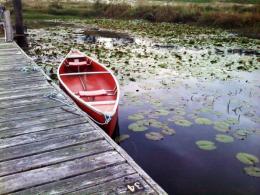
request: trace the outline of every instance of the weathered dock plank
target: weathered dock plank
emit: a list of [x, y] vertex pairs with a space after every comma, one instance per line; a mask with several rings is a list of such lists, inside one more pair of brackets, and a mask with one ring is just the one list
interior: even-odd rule
[[0, 39], [0, 160], [0, 194], [22, 194], [26, 195], [35, 194], [113, 194], [130, 194], [129, 185], [137, 181], [136, 185], [140, 185], [140, 189], [136, 188], [134, 194], [166, 194], [166, 192], [155, 182], [127, 155], [125, 151], [121, 148], [102, 130], [89, 119], [86, 114], [79, 110], [75, 104], [54, 84], [50, 82], [50, 80], [36, 64], [14, 43], [2, 43]]

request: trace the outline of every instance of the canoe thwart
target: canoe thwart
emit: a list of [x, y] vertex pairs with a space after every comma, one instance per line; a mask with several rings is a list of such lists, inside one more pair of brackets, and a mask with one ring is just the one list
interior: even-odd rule
[[81, 75], [85, 75], [100, 74], [110, 74], [110, 72], [106, 71], [98, 71], [96, 72], [82, 72], [68, 73], [64, 73], [59, 75], [62, 76], [70, 76]]
[[94, 105], [104, 105], [115, 104], [116, 103], [115, 99], [114, 101], [98, 101], [90, 102], [86, 102], [93, 106]]
[[79, 90], [78, 95], [82, 97], [83, 96], [95, 96], [106, 95], [107, 93], [107, 91], [103, 89], [99, 90], [89, 91], [80, 91]]

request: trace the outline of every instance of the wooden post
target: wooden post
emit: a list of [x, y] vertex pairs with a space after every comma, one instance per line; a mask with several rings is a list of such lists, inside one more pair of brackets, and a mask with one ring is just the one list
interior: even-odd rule
[[13, 4], [15, 16], [15, 27], [16, 31], [15, 38], [19, 46], [20, 45], [21, 47], [25, 47], [29, 46], [27, 44], [26, 37], [24, 33], [23, 17], [22, 12], [22, 4], [21, 0], [13, 0]]
[[4, 20], [5, 36], [5, 41], [8, 42], [12, 42], [13, 40], [13, 30], [11, 22], [10, 11], [8, 10], [7, 9], [4, 13]]
[[15, 24], [16, 34], [18, 35], [22, 35], [20, 36], [24, 35], [23, 17], [22, 14], [22, 5], [21, 0], [13, 0], [13, 4], [15, 16], [16, 23]]

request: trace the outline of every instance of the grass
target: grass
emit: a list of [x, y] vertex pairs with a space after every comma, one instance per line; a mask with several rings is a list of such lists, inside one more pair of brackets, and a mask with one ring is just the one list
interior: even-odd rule
[[[239, 32], [245, 35], [259, 38], [260, 34], [260, 5], [253, 5], [236, 4], [232, 5], [223, 3], [219, 4], [185, 4], [187, 3], [162, 5], [161, 6], [150, 4], [140, 3], [134, 6], [125, 3], [111, 4], [105, 4], [97, 2], [92, 4], [88, 3], [78, 3], [76, 4], [69, 1], [62, 3], [58, 0], [47, 3], [42, 3], [38, 1], [29, 0], [24, 3], [25, 19], [52, 19], [54, 15], [64, 19], [69, 18], [90, 18], [88, 17], [102, 18], [123, 19], [128, 20], [139, 19], [157, 23], [165, 22], [170, 23], [179, 23], [190, 24], [200, 26], [220, 27], [225, 29], [229, 29], [233, 31]], [[194, 0], [197, 2], [211, 2], [211, 0]], [[228, 0], [228, 2], [241, 2], [238, 0]], [[246, 0], [250, 3], [254, 3], [256, 0]], [[187, 0], [179, 0], [187, 2]]]
[[210, 3], [214, 2], [213, 3], [217, 2], [226, 3], [232, 3], [247, 4], [258, 4], [259, 2], [259, 0], [153, 0], [156, 1], [173, 2], [178, 2], [193, 3]]

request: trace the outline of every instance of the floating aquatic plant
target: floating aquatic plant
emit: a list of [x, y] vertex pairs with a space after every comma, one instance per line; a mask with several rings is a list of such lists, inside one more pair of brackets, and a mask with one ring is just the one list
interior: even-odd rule
[[203, 125], [211, 125], [213, 123], [210, 119], [204, 118], [198, 118], [196, 120], [195, 118], [195, 122], [198, 124]]
[[178, 108], [176, 109], [174, 109], [173, 112], [174, 114], [180, 116], [184, 116], [186, 113], [184, 109]]
[[117, 143], [120, 143], [130, 138], [131, 137], [127, 134], [123, 134], [121, 135], [116, 137], [115, 140]]
[[225, 120], [225, 122], [231, 125], [236, 124], [240, 123], [239, 122], [237, 118], [227, 118], [227, 120]]
[[238, 153], [236, 156], [237, 159], [241, 162], [248, 165], [254, 165], [259, 162], [259, 159], [255, 156], [251, 154], [247, 153]]
[[260, 168], [259, 167], [249, 166], [250, 167], [245, 167], [244, 170], [245, 171], [247, 175], [255, 177], [260, 177]]
[[156, 128], [161, 128], [165, 126], [163, 123], [157, 120], [153, 119], [148, 119], [150, 120], [147, 120], [148, 125]]
[[231, 136], [223, 134], [217, 134], [216, 136], [216, 140], [220, 142], [226, 143], [230, 143], [234, 141], [234, 138]]
[[128, 130], [129, 129], [136, 132], [144, 131], [148, 129], [145, 125], [146, 124], [142, 121], [138, 121], [133, 123], [132, 123], [128, 126]]
[[154, 114], [160, 116], [167, 116], [169, 113], [169, 111], [164, 109], [157, 109]]
[[223, 121], [219, 121], [214, 123], [214, 128], [219, 131], [224, 132], [225, 132], [229, 131], [229, 127], [230, 128], [228, 123], [227, 123]]
[[161, 133], [155, 132], [148, 132], [150, 133], [146, 133], [145, 136], [146, 138], [152, 140], [157, 141], [163, 139], [163, 135]]
[[188, 127], [192, 125], [192, 122], [189, 121], [185, 119], [177, 119], [175, 120], [174, 121], [174, 122], [176, 125]]
[[199, 140], [201, 141], [197, 141], [196, 144], [200, 149], [205, 150], [212, 150], [216, 149], [216, 147], [215, 143], [207, 140]]
[[130, 120], [139, 120], [144, 119], [144, 116], [140, 113], [135, 113], [137, 114], [129, 115], [128, 118]]
[[252, 132], [249, 130], [243, 129], [239, 129], [234, 132], [234, 136], [238, 139], [243, 140], [247, 138], [249, 134], [250, 135]]
[[165, 135], [172, 135], [176, 134], [176, 131], [174, 129], [170, 128], [167, 126], [166, 127], [165, 126], [161, 132]]

